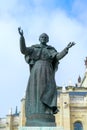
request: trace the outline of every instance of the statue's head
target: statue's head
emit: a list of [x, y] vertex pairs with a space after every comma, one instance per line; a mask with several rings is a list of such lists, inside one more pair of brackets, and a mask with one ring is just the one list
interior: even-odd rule
[[48, 42], [49, 42], [49, 37], [46, 33], [42, 33], [39, 37], [39, 39], [40, 43], [45, 44]]

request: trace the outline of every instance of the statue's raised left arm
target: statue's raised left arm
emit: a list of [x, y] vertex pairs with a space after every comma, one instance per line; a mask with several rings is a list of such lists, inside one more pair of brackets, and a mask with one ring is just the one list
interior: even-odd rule
[[71, 42], [67, 45], [68, 46], [61, 51], [61, 52], [56, 55], [57, 60], [61, 60], [68, 52], [69, 48], [70, 48], [76, 44], [75, 42]]

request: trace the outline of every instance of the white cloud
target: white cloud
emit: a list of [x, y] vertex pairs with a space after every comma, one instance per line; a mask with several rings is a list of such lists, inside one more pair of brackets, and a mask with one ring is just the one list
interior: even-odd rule
[[5, 13], [10, 13], [8, 12], [13, 10], [11, 9], [15, 9], [14, 8], [17, 4], [18, 0], [10, 0], [4, 1], [6, 0], [1, 0], [0, 3], [1, 3], [0, 6], [0, 12]]

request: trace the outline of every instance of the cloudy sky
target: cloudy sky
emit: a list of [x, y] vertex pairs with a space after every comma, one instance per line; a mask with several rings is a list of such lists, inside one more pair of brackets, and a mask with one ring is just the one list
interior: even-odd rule
[[75, 41], [76, 45], [70, 49], [68, 55], [61, 60], [60, 63], [59, 68], [56, 74], [56, 82], [58, 86], [65, 86], [69, 84], [69, 81], [71, 81], [73, 85], [76, 83], [79, 75], [83, 78], [85, 71], [84, 61], [86, 56], [87, 56], [87, 9], [86, 4], [87, 6], [87, 0], [6, 0], [1, 0], [0, 3], [0, 117], [6, 117], [4, 116], [8, 114], [10, 108], [14, 109], [13, 110], [13, 114], [15, 111], [15, 107], [18, 106], [18, 110], [19, 112], [21, 103], [20, 101], [24, 95], [26, 89], [27, 83], [29, 76], [29, 68], [24, 59], [24, 56], [20, 53], [19, 44], [19, 39], [20, 37], [17, 30], [20, 25], [24, 32], [24, 34], [26, 41], [26, 45], [29, 46], [39, 43], [38, 38], [40, 34], [44, 32], [48, 34], [50, 38], [49, 44], [55, 47], [58, 51], [59, 52], [66, 47], [69, 42], [71, 41]]

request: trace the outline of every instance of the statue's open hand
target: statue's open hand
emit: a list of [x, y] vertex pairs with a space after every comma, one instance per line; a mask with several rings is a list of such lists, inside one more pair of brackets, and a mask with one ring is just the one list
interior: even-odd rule
[[71, 42], [67, 45], [67, 49], [68, 49], [75, 45], [77, 43], [73, 42]]
[[23, 36], [23, 31], [20, 26], [19, 28], [18, 26], [18, 31], [21, 36]]

